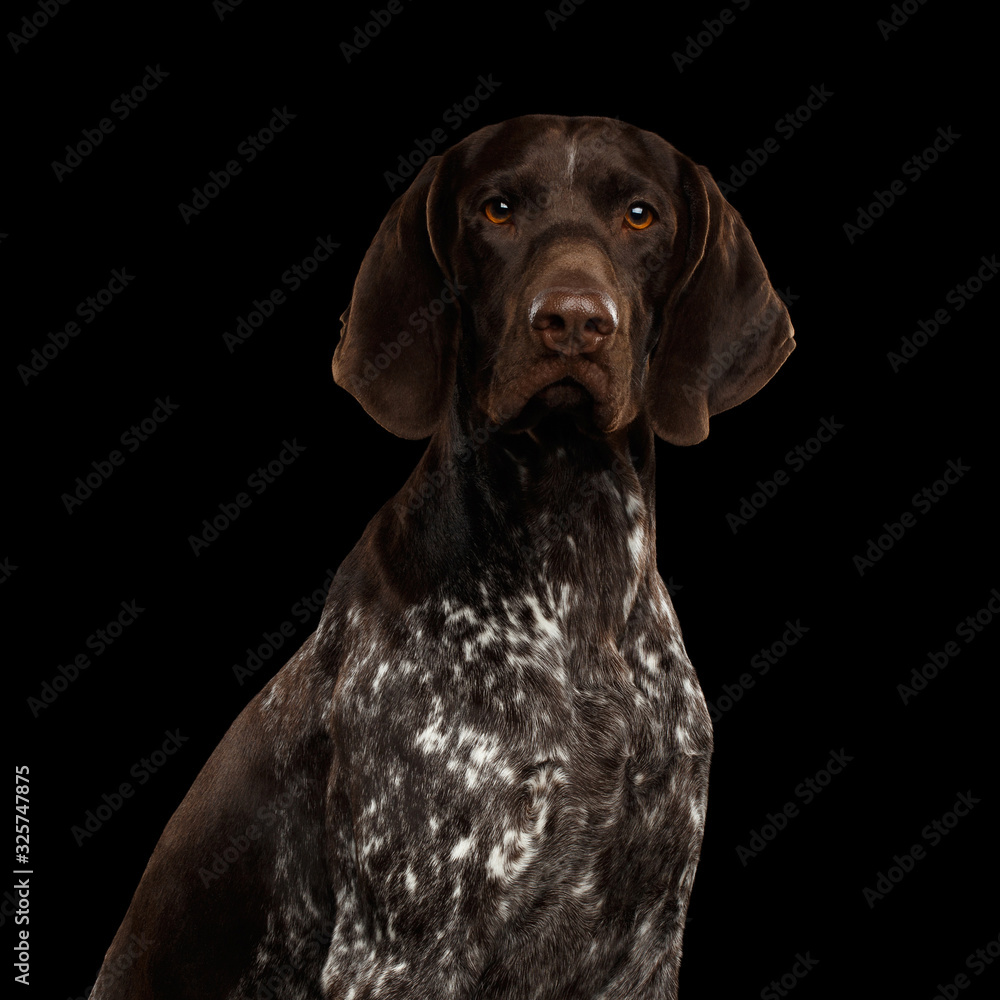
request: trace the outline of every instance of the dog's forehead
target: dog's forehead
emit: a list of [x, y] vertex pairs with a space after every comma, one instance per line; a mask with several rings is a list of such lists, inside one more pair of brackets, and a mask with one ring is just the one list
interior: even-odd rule
[[641, 177], [670, 186], [676, 175], [673, 148], [659, 136], [615, 119], [592, 117], [568, 117], [531, 114], [478, 130], [454, 148], [461, 155], [465, 181], [470, 184], [482, 179], [507, 175], [529, 176], [549, 185], [567, 187], [594, 177], [606, 182], [610, 174]]

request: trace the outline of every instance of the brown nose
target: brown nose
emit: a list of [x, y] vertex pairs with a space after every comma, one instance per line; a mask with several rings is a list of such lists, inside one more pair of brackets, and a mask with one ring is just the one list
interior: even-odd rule
[[570, 356], [594, 351], [605, 338], [614, 333], [617, 327], [618, 315], [616, 305], [609, 295], [600, 291], [558, 287], [546, 289], [535, 296], [530, 309], [530, 326], [551, 351]]

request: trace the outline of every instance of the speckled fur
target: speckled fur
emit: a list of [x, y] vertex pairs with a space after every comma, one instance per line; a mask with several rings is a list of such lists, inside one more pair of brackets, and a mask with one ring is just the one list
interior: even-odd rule
[[510, 524], [511, 534], [521, 532], [521, 559], [511, 560], [504, 535], [427, 598], [396, 615], [332, 604], [320, 629], [339, 636], [351, 667], [339, 680], [332, 710], [337, 749], [331, 815], [338, 916], [322, 981], [332, 997], [632, 998], [673, 996], [682, 929], [703, 830], [711, 739], [707, 711], [664, 586], [653, 564], [652, 515], [635, 471], [566, 476], [566, 460], [544, 452], [529, 462], [532, 481], [562, 469], [565, 490], [592, 491], [590, 508], [564, 536], [531, 538], [550, 512], [535, 508], [533, 520]]
[[[708, 712], [667, 592], [654, 564], [651, 465], [632, 461], [612, 472], [612, 450], [587, 443], [588, 463], [573, 464], [572, 447], [523, 445], [519, 456], [491, 441], [419, 511], [401, 516], [393, 503], [383, 509], [336, 575], [318, 630], [246, 710], [275, 797], [284, 804], [259, 841], [261, 856], [242, 858], [202, 892], [243, 895], [246, 874], [267, 913], [245, 969], [229, 992], [199, 992], [180, 962], [149, 996], [280, 997], [284, 1000], [660, 998], [675, 996], [683, 926], [703, 832], [711, 741]], [[392, 568], [407, 559], [406, 547], [383, 550], [374, 540], [413, 521], [432, 526], [444, 506], [486, 472], [481, 488], [519, 468], [519, 487], [493, 515], [501, 521], [473, 554], [455, 555], [451, 573], [417, 601], [400, 601]], [[266, 796], [245, 787], [225, 817], [226, 829], [245, 830]], [[544, 526], [583, 495], [586, 505], [564, 533]], [[184, 867], [205, 869], [218, 845], [208, 836]], [[214, 756], [245, 752], [239, 720]], [[550, 508], [538, 505], [533, 485], [548, 478], [559, 483]], [[169, 826], [149, 869], [170, 865], [173, 854]], [[128, 976], [97, 986], [93, 998], [146, 995], [114, 991]], [[218, 822], [213, 798], [199, 805], [198, 821], [209, 827]], [[250, 762], [235, 760], [241, 782]], [[189, 898], [193, 919], [205, 904]]]

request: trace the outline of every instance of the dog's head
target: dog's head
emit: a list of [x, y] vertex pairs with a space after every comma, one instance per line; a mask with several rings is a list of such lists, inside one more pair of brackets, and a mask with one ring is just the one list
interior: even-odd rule
[[444, 419], [459, 381], [468, 398], [491, 422], [516, 430], [532, 426], [554, 411], [569, 412], [593, 433], [610, 433], [630, 424], [643, 409], [656, 433], [675, 444], [694, 444], [707, 437], [709, 417], [749, 398], [768, 381], [796, 345], [786, 309], [772, 287], [746, 227], [707, 172], [656, 135], [611, 119], [536, 115], [519, 118], [480, 130], [426, 163], [405, 194], [390, 209], [361, 265], [333, 361], [334, 376], [382, 426], [405, 438], [429, 437]]

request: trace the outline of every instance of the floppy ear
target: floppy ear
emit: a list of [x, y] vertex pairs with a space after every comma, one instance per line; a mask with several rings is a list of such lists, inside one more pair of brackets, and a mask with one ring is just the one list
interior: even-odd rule
[[709, 417], [739, 404], [757, 392], [772, 377], [796, 345], [788, 313], [772, 285], [743, 220], [722, 195], [708, 171], [675, 152], [688, 217], [687, 252], [684, 269], [664, 310], [661, 335], [651, 361], [646, 390], [647, 411], [656, 434], [677, 445], [697, 444], [709, 434]]
[[437, 156], [427, 162], [406, 192], [392, 205], [365, 256], [355, 282], [350, 305], [341, 317], [341, 337], [333, 357], [333, 374], [337, 383], [352, 393], [370, 415], [387, 430], [403, 438], [418, 439], [432, 435], [445, 414], [454, 388], [459, 322], [459, 313], [455, 298], [435, 258], [429, 236], [428, 197], [441, 157]]

